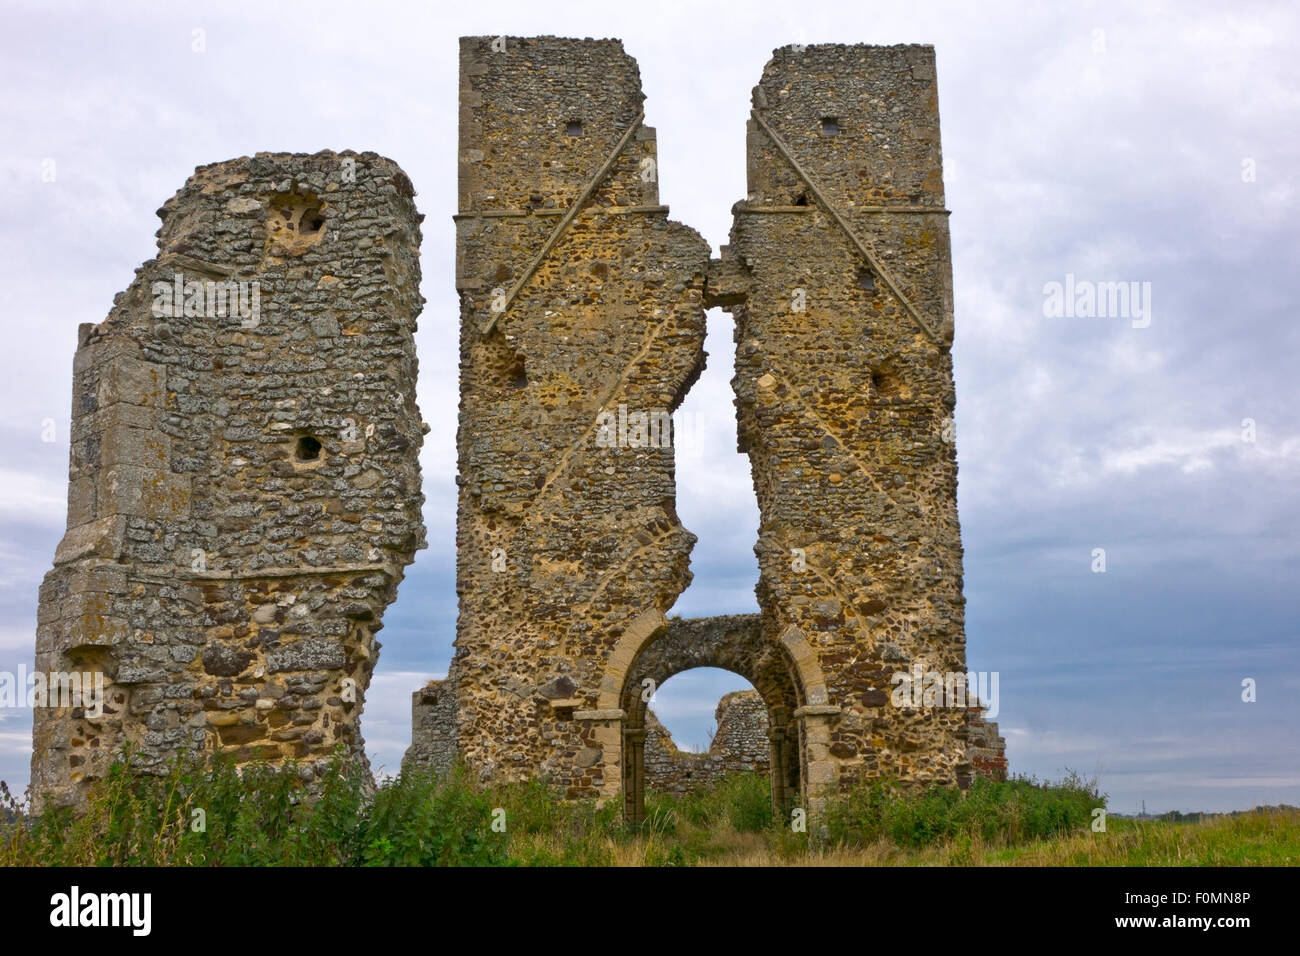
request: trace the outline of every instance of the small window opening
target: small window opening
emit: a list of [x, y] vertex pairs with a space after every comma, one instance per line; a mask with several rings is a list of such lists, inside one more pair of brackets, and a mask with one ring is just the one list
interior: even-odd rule
[[510, 388], [521, 389], [526, 388], [528, 383], [525, 366], [523, 361], [519, 359], [510, 369], [508, 373], [508, 380]]
[[858, 287], [869, 292], [876, 292], [876, 287], [873, 273], [868, 269], [861, 269], [858, 274], [857, 281]]
[[313, 461], [318, 460], [323, 446], [320, 441], [314, 437], [307, 435], [298, 437], [295, 454], [298, 461]]
[[583, 123], [579, 120], [569, 120], [566, 126], [566, 135], [573, 137], [581, 137], [583, 134]]
[[800, 192], [795, 196], [793, 204], [795, 206], [799, 206], [804, 207], [808, 206], [808, 197], [806, 192]]
[[900, 395], [902, 383], [897, 374], [889, 369], [877, 369], [872, 372], [871, 380], [873, 392], [880, 398], [893, 398]]
[[827, 136], [838, 136], [840, 131], [837, 117], [823, 117], [821, 121], [822, 123], [822, 135]]

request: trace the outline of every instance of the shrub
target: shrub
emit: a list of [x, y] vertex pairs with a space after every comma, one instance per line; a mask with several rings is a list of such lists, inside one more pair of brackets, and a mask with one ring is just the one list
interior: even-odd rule
[[360, 827], [361, 863], [368, 866], [480, 866], [501, 865], [507, 862], [507, 833], [492, 830], [495, 806], [487, 793], [472, 786], [460, 768], [441, 780], [429, 771], [409, 771], [404, 769], [397, 778], [379, 789]]
[[1060, 784], [1041, 784], [1025, 777], [996, 783], [977, 776], [968, 791], [934, 786], [921, 791], [910, 791], [895, 782], [879, 781], [859, 785], [829, 802], [826, 831], [833, 841], [860, 847], [885, 838], [903, 847], [922, 847], [962, 838], [1018, 843], [1089, 827], [1094, 807], [1103, 806], [1106, 798], [1097, 792], [1095, 781], [1086, 781], [1071, 772]]

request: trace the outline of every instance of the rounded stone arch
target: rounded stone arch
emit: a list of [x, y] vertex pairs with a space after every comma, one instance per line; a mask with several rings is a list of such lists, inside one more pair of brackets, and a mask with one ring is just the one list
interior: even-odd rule
[[[765, 638], [760, 615], [741, 615], [707, 618], [666, 620], [645, 632], [632, 654], [616, 655], [628, 662], [619, 675], [610, 674], [602, 689], [602, 705], [622, 712], [621, 761], [625, 812], [629, 820], [638, 821], [644, 818], [644, 763], [645, 715], [650, 695], [643, 691], [660, 686], [677, 673], [704, 667], [718, 668], [734, 673], [750, 682], [762, 698], [768, 710], [771, 778], [774, 804], [782, 809], [800, 791], [801, 765], [798, 730], [791, 718], [799, 708], [813, 699], [825, 700], [825, 687], [814, 655], [797, 653], [803, 649]], [[603, 695], [616, 685], [620, 688], [616, 700]]]
[[[829, 704], [825, 680], [816, 654], [800, 629], [790, 624], [779, 635], [778, 642], [786, 654], [778, 655], [776, 646], [764, 640], [761, 616], [755, 614], [669, 620], [659, 609], [651, 608], [642, 613], [621, 635], [609, 659], [599, 691], [597, 713], [608, 713], [625, 708], [625, 696], [635, 669], [646, 651], [668, 636], [672, 643], [661, 646], [656, 654], [666, 656], [671, 648], [679, 648], [679, 656], [691, 655], [700, 660], [739, 660], [743, 654], [751, 661], [763, 661], [762, 671], [769, 674], [775, 661], [783, 661], [795, 692], [796, 707]], [[726, 664], [692, 663], [680, 670], [711, 665], [730, 670], [751, 681], [761, 694], [762, 688], [748, 674]], [[730, 650], [718, 647], [723, 638], [739, 646]], [[758, 672], [760, 667], [745, 665], [744, 670]]]
[[802, 695], [790, 660], [780, 647], [762, 637], [758, 616], [743, 616], [672, 620], [643, 645], [625, 676], [618, 704], [630, 722], [643, 717], [648, 701], [644, 689], [648, 679], [656, 688], [677, 674], [691, 669], [711, 667], [729, 671], [749, 681], [770, 707], [784, 705], [792, 710], [800, 705]]

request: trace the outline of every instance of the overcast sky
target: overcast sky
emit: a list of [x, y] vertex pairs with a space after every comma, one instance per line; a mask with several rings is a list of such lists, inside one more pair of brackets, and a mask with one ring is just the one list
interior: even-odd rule
[[[716, 247], [726, 241], [731, 203], [745, 197], [744, 132], [751, 92], [774, 48], [792, 42], [932, 43], [936, 48], [946, 184], [954, 255], [959, 505], [965, 551], [969, 667], [1000, 673], [1000, 721], [1013, 771], [1057, 778], [1068, 768], [1097, 775], [1115, 810], [1229, 809], [1300, 800], [1300, 566], [1297, 210], [1300, 161], [1300, 15], [1282, 4], [1222, 3], [737, 3], [328, 3], [66, 4], [4, 0], [0, 26], [0, 272], [5, 343], [0, 365], [0, 671], [32, 664], [38, 587], [64, 529], [72, 361], [78, 323], [101, 321], [140, 263], [155, 254], [156, 210], [198, 166], [260, 151], [374, 150], [399, 162], [416, 186], [424, 227], [419, 406], [432, 427], [422, 456], [428, 539], [390, 611], [362, 726], [374, 766], [394, 771], [409, 740], [409, 694], [428, 677], [445, 675], [453, 644], [457, 296], [452, 285], [458, 35], [619, 36], [641, 67], [647, 123], [658, 130], [661, 200]], [[754, 611], [756, 513], [746, 458], [735, 454], [729, 316], [709, 313], [709, 367], [686, 401], [677, 510], [699, 540], [679, 614]], [[713, 671], [682, 674], [661, 689], [657, 711], [684, 746], [706, 743], [718, 697], [745, 682]], [[1149, 317], [1047, 317], [1045, 286], [1073, 281], [1149, 283]], [[0, 709], [0, 779], [25, 787], [30, 757], [30, 712]], [[1256, 681], [1256, 702], [1242, 702], [1244, 679]], [[1106, 572], [1094, 573], [1096, 548], [1105, 548]]]

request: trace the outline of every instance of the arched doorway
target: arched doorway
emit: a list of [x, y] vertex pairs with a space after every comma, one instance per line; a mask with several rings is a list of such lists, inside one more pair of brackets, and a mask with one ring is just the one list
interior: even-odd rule
[[625, 816], [630, 822], [641, 822], [645, 815], [645, 764], [646, 712], [653, 690], [678, 673], [704, 666], [729, 671], [747, 680], [762, 697], [768, 716], [769, 769], [774, 807], [783, 814], [800, 799], [802, 774], [801, 745], [797, 723], [792, 719], [803, 698], [794, 662], [782, 646], [764, 638], [759, 615], [738, 616], [671, 620], [648, 639], [639, 650], [625, 676], [621, 696], [623, 793]]

